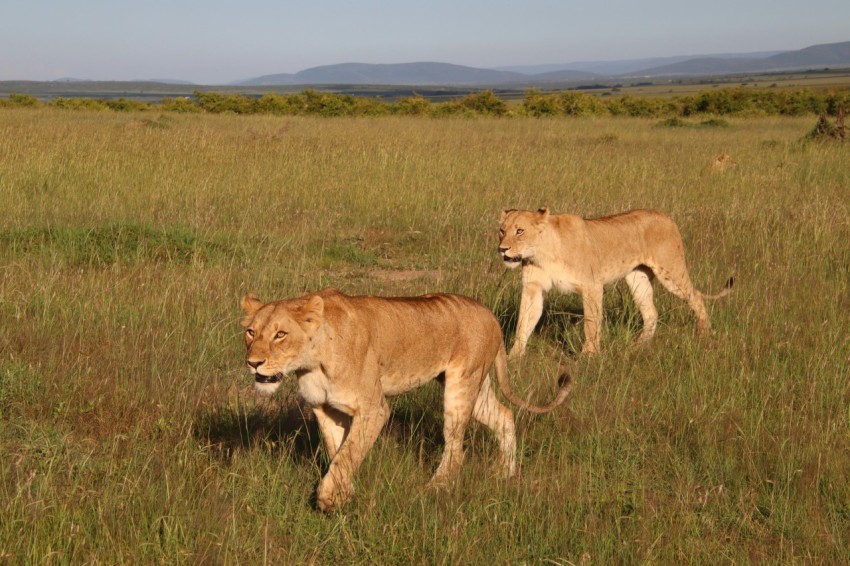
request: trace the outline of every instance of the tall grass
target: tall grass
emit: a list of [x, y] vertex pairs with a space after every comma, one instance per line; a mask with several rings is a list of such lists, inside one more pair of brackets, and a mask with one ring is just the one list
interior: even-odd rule
[[[843, 562], [850, 556], [850, 314], [850, 171], [846, 146], [802, 142], [812, 118], [732, 119], [725, 128], [663, 128], [654, 121], [624, 118], [431, 120], [422, 118], [332, 119], [289, 117], [76, 113], [45, 108], [0, 111], [0, 506], [0, 562], [377, 563]], [[581, 339], [580, 298], [551, 296], [526, 360], [514, 368], [516, 388], [539, 400], [552, 394], [558, 364], [569, 368], [576, 385], [567, 407], [540, 418], [518, 413], [522, 478], [507, 482], [494, 473], [496, 445], [483, 428], [471, 427], [466, 464], [457, 484], [444, 493], [422, 489], [440, 457], [441, 403], [437, 384], [392, 400], [393, 418], [356, 478], [357, 496], [342, 512], [327, 516], [315, 512], [311, 495], [327, 463], [314, 424], [297, 403], [292, 384], [270, 402], [255, 397], [243, 366], [237, 299], [248, 290], [270, 300], [333, 285], [349, 293], [404, 294], [445, 291], [469, 294], [491, 307], [511, 335], [520, 291], [517, 273], [505, 273], [495, 253], [496, 224], [501, 208], [542, 206], [592, 216], [638, 207], [658, 207], [679, 221], [697, 288], [712, 292], [734, 273], [738, 283], [733, 295], [710, 306], [714, 337], [699, 339], [687, 306], [659, 290], [660, 328], [651, 346], [634, 348], [640, 317], [620, 284], [606, 292], [605, 353], [589, 360], [572, 356]], [[721, 150], [735, 157], [737, 167], [720, 172], [708, 166]]]

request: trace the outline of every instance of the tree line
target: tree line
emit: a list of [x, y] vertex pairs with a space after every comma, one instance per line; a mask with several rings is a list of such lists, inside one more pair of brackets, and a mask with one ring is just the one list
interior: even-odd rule
[[808, 89], [759, 89], [738, 87], [709, 89], [693, 94], [667, 98], [626, 94], [604, 97], [577, 91], [544, 92], [534, 89], [526, 91], [522, 100], [514, 103], [504, 100], [490, 90], [471, 93], [448, 101], [436, 102], [417, 95], [388, 100], [372, 97], [309, 90], [290, 94], [264, 94], [260, 96], [195, 91], [192, 97], [163, 98], [158, 104], [125, 98], [108, 99], [59, 97], [48, 101], [41, 101], [32, 95], [12, 94], [6, 99], [0, 99], [0, 108], [21, 107], [50, 107], [79, 110], [137, 111], [158, 111], [191, 113], [268, 114], [272, 115], [359, 116], [411, 115], [436, 117], [447, 116], [521, 116], [540, 117], [577, 116], [684, 117], [698, 114], [752, 116], [784, 115], [795, 116], [812, 114], [836, 116], [842, 107], [850, 108], [850, 89], [819, 91]]

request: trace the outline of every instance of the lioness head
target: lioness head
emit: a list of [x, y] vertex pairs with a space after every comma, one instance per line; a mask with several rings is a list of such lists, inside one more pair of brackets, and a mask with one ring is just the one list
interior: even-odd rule
[[263, 304], [255, 295], [248, 294], [240, 301], [245, 314], [242, 325], [245, 329], [245, 340], [247, 349], [246, 362], [250, 373], [255, 376], [255, 388], [260, 393], [270, 395], [276, 391], [283, 377], [287, 373], [304, 367], [309, 361], [311, 340], [315, 335], [322, 321], [324, 306], [323, 300], [318, 294], [307, 298]]
[[549, 209], [544, 207], [536, 211], [510, 209], [502, 211], [499, 233], [500, 242], [498, 250], [507, 268], [514, 268], [520, 265], [522, 261], [533, 258], [538, 237], [545, 227], [545, 223], [549, 216]]

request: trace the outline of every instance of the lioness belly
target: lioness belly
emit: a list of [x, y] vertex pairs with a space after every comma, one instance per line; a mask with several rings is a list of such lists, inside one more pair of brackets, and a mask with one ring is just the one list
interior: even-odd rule
[[394, 396], [414, 389], [436, 378], [444, 370], [435, 368], [411, 375], [410, 373], [388, 372], [381, 376], [381, 385], [384, 394], [388, 396]]

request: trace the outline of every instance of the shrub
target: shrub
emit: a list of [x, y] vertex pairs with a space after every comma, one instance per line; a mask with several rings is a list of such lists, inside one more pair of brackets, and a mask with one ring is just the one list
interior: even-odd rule
[[176, 98], [163, 98], [160, 107], [161, 110], [166, 111], [182, 113], [193, 113], [201, 111], [200, 107], [189, 97], [180, 97]]
[[355, 116], [379, 116], [391, 113], [390, 105], [383, 101], [377, 98], [365, 97], [354, 97], [354, 104], [351, 110]]
[[120, 99], [106, 101], [107, 108], [114, 111], [141, 111], [150, 110], [151, 106], [147, 103], [123, 98], [118, 98]]
[[298, 114], [301, 110], [302, 103], [298, 97], [289, 95], [265, 94], [254, 102], [254, 111], [261, 113], [265, 113], [277, 115], [291, 115]]
[[403, 97], [397, 100], [391, 107], [391, 112], [395, 114], [404, 115], [425, 115], [429, 113], [431, 109], [431, 104], [429, 100], [419, 95], [413, 95], [415, 96]]
[[9, 97], [9, 101], [11, 106], [20, 107], [36, 107], [40, 104], [37, 98], [34, 97], [34, 96], [16, 93], [11, 93]]
[[198, 105], [202, 110], [212, 113], [227, 113], [244, 114], [251, 113], [252, 101], [246, 96], [236, 94], [232, 95], [224, 95], [212, 92], [203, 92], [195, 90], [194, 93]]
[[499, 98], [490, 90], [486, 90], [478, 93], [471, 93], [459, 99], [441, 104], [438, 109], [443, 114], [476, 114], [492, 116], [502, 116], [506, 114], [508, 110], [507, 105], [503, 100]]
[[52, 101], [51, 105], [57, 108], [75, 110], [95, 110], [100, 111], [109, 109], [105, 102], [101, 100], [89, 98], [70, 98], [58, 97]]
[[561, 113], [568, 116], [583, 116], [607, 114], [608, 110], [607, 105], [595, 96], [584, 93], [567, 91], [560, 93], [557, 98], [557, 103]]
[[527, 90], [521, 107], [521, 112], [525, 115], [536, 117], [549, 116], [554, 116], [561, 113], [560, 107], [557, 99], [555, 95], [545, 95], [536, 89]]

